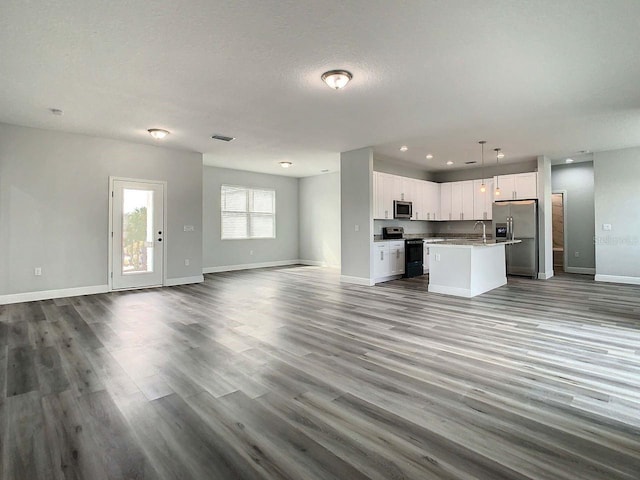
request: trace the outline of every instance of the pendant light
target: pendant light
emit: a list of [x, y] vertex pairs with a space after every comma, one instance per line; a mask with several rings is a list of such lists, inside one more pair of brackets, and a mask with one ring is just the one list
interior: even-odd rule
[[[496, 167], [498, 167], [499, 162], [499, 158], [503, 158], [504, 154], [502, 153], [500, 148], [495, 148], [494, 150], [496, 153]], [[499, 179], [499, 175], [497, 176], [496, 177], [496, 188], [494, 194], [497, 198], [501, 195], [501, 191], [498, 183]]]
[[485, 174], [484, 167], [484, 146], [487, 142], [483, 140], [478, 142], [481, 146], [481, 151], [482, 171], [482, 183], [480, 189], [481, 194], [486, 192], [485, 177], [484, 172]]

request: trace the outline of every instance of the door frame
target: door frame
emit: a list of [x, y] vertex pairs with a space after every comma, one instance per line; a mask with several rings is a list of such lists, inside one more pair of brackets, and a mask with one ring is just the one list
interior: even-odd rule
[[[109, 180], [108, 201], [109, 205], [108, 212], [108, 267], [107, 265], [109, 291], [115, 291], [113, 288], [113, 245], [114, 241], [113, 232], [113, 219], [114, 181], [126, 181], [142, 183], [163, 184], [163, 238], [162, 255], [163, 259], [162, 286], [166, 286], [167, 280], [167, 244], [168, 240], [167, 229], [167, 181], [159, 180], [141, 179], [125, 177], [109, 176]], [[141, 289], [150, 287], [136, 287], [128, 289], [119, 289], [116, 291], [121, 291]]]
[[[568, 226], [567, 209], [568, 195], [567, 190], [563, 189], [557, 190], [552, 190], [551, 194], [561, 194], [563, 199], [563, 272], [567, 274], [568, 260], [568, 252], [567, 248], [568, 244], [568, 231], [567, 224]], [[553, 245], [553, 238], [552, 240], [552, 247]]]

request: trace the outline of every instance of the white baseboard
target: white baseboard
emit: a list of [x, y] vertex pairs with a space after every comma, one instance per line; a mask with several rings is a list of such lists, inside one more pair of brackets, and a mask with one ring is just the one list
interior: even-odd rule
[[640, 285], [640, 277], [607, 275], [597, 274], [595, 276], [595, 281], [603, 282], [620, 283]]
[[544, 280], [552, 278], [554, 276], [554, 272], [553, 271], [545, 273], [546, 272], [539, 272], [538, 275], [538, 279]]
[[300, 260], [297, 259], [293, 260], [287, 260], [267, 262], [246, 264], [232, 265], [209, 267], [203, 267], [203, 274], [242, 270], [251, 269], [271, 267], [282, 266], [295, 265], [300, 264]]
[[566, 273], [579, 274], [595, 275], [595, 268], [581, 267], [567, 267], [565, 270]]
[[340, 281], [344, 283], [348, 283], [353, 284], [365, 286], [372, 286], [374, 285], [374, 281], [368, 278], [349, 276], [341, 275], [340, 277]]
[[297, 262], [300, 264], [310, 266], [317, 266], [335, 269], [341, 269], [340, 265], [329, 264], [326, 262], [311, 260], [304, 260], [302, 259]]
[[428, 286], [428, 292], [450, 295], [469, 298], [473, 297], [471, 289], [460, 288], [456, 287], [451, 287], [438, 285], [434, 285], [430, 283]]
[[109, 285], [94, 285], [96, 286], [81, 287], [29, 292], [13, 294], [0, 295], [0, 305], [43, 300], [68, 297], [105, 293], [109, 292]]
[[176, 278], [166, 279], [165, 286], [172, 286], [190, 284], [196, 283], [200, 283], [204, 281], [203, 275], [196, 275], [196, 276]]

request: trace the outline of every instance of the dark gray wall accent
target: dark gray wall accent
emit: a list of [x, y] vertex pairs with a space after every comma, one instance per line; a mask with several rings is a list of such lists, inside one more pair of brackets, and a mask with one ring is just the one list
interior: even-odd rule
[[300, 243], [300, 258], [304, 261], [335, 267], [339, 267], [341, 262], [340, 247], [341, 236], [340, 231], [340, 172], [323, 175], [299, 178], [299, 211]]
[[342, 276], [347, 277], [369, 283], [372, 276], [371, 246], [373, 239], [373, 165], [372, 148], [365, 148], [341, 153], [341, 272]]
[[[167, 181], [166, 271], [168, 279], [198, 276], [202, 274], [202, 154], [82, 135], [0, 124], [0, 253], [0, 294], [32, 292], [81, 287], [108, 285], [109, 176]], [[195, 232], [184, 232], [183, 225], [194, 225]], [[35, 266], [42, 267], [42, 276], [34, 276]], [[190, 259], [190, 265], [185, 267], [185, 259]]]
[[400, 163], [380, 156], [375, 156], [373, 160], [373, 169], [375, 171], [411, 178], [426, 180], [431, 180], [432, 176], [426, 169], [422, 169], [405, 164]]
[[[203, 177], [203, 233], [203, 269], [219, 267], [283, 261], [293, 261], [299, 259], [298, 224], [298, 178], [205, 166]], [[276, 190], [276, 239], [255, 239], [221, 240], [221, 188], [223, 184], [272, 189]]]
[[[567, 242], [564, 247], [564, 253], [566, 257], [566, 262], [569, 272], [572, 268], [587, 269], [595, 269], [595, 248], [594, 244], [595, 226], [594, 185], [594, 173], [593, 162], [582, 162], [566, 165], [552, 166], [552, 188], [554, 192], [567, 191], [564, 198], [565, 206], [565, 235]], [[575, 252], [579, 252], [579, 257], [575, 257]]]
[[[601, 275], [627, 278], [621, 279], [633, 283], [640, 283], [640, 147], [594, 153], [594, 175], [595, 231], [596, 279]], [[603, 231], [603, 224], [611, 224], [611, 231]]]
[[532, 172], [537, 170], [537, 160], [513, 163], [500, 164], [496, 168], [494, 157], [493, 161], [488, 161], [485, 155], [485, 164], [484, 175], [481, 167], [453, 170], [433, 172], [431, 174], [432, 180], [440, 183], [479, 179], [484, 178], [491, 178], [497, 175], [504, 175], [520, 173]]

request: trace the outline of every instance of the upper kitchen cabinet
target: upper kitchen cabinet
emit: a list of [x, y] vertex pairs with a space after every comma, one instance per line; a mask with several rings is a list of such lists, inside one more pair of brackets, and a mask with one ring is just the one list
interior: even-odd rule
[[500, 195], [495, 197], [495, 201], [504, 200], [510, 200], [533, 199], [537, 199], [537, 180], [538, 176], [537, 172], [529, 172], [520, 174], [504, 175], [494, 177], [495, 188], [500, 188]]
[[454, 182], [451, 183], [451, 220], [472, 220], [474, 217], [474, 195], [473, 180], [468, 181]]
[[404, 177], [373, 171], [373, 219], [394, 219], [393, 200], [412, 202], [412, 220], [436, 220], [439, 214], [440, 204], [440, 184], [417, 179]]
[[379, 172], [373, 172], [374, 208], [374, 212], [373, 213], [374, 219], [393, 219], [393, 206], [395, 183], [395, 176]]
[[492, 206], [494, 199], [493, 192], [494, 194], [494, 183], [493, 179], [484, 179], [485, 188], [485, 192], [481, 192], [481, 188], [483, 181], [483, 179], [473, 180], [474, 196], [474, 220], [492, 220]]
[[444, 221], [452, 220], [452, 183], [441, 183], [440, 186], [440, 220], [446, 220]]
[[440, 184], [427, 181], [424, 184], [424, 202], [423, 209], [426, 213], [426, 220], [440, 220], [440, 204], [441, 200], [440, 191]]

